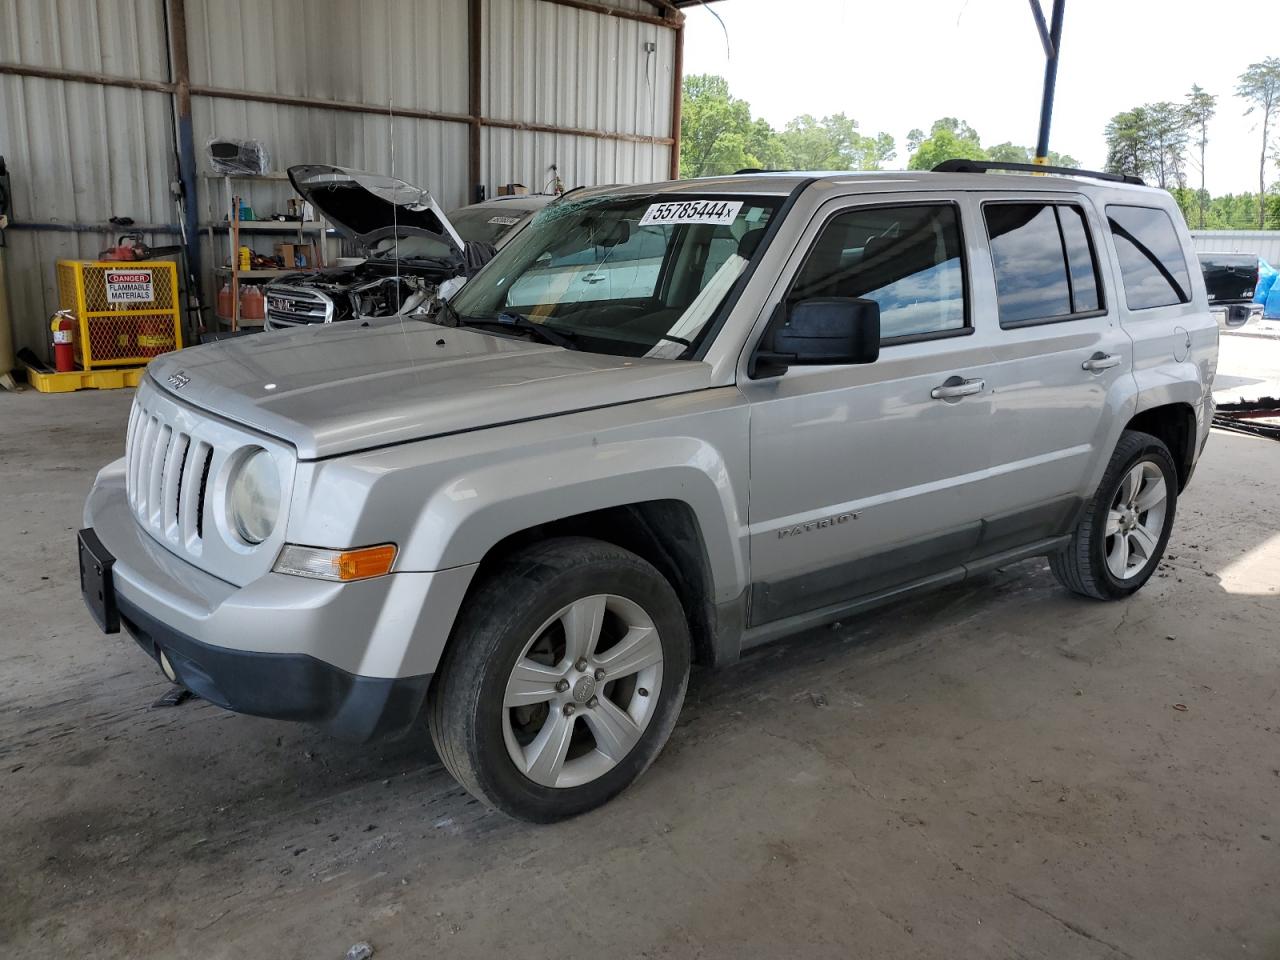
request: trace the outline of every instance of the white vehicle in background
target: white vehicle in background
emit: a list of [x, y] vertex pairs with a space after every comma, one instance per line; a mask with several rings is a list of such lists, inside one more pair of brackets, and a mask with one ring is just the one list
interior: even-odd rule
[[501, 196], [452, 210], [448, 214], [448, 219], [463, 240], [490, 244], [498, 246], [534, 214], [559, 198], [557, 194], [520, 194]]

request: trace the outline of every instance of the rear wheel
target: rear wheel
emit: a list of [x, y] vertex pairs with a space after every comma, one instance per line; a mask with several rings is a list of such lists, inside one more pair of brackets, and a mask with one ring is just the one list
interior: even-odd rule
[[1100, 599], [1119, 599], [1130, 595], [1143, 586], [1154, 572], [1165, 549], [1174, 521], [1178, 486], [1173, 459], [1164, 443], [1154, 436], [1136, 431], [1126, 431], [1118, 444], [1094, 498], [1090, 502], [1066, 549], [1050, 558], [1050, 569], [1062, 584], [1076, 593]]
[[566, 538], [541, 544], [515, 555], [491, 574], [468, 600], [432, 690], [429, 719], [433, 740], [447, 769], [472, 793], [494, 808], [521, 819], [544, 822], [575, 815], [604, 803], [640, 776], [665, 744], [681, 707], [689, 673], [690, 643], [683, 610], [669, 582], [641, 557], [600, 541]]

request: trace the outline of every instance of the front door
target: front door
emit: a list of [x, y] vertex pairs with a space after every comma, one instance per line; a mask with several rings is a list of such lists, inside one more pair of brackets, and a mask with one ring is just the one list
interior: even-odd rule
[[979, 542], [983, 517], [990, 506], [984, 484], [992, 453], [991, 398], [986, 380], [992, 359], [988, 329], [975, 329], [961, 207], [952, 199], [913, 196], [912, 202], [834, 200], [817, 214], [774, 293], [783, 310], [804, 298], [859, 297], [875, 300], [880, 306], [882, 347], [876, 363], [846, 366], [792, 367], [780, 376], [739, 381], [751, 407], [750, 555], [752, 571], [750, 626], [758, 625], [880, 593], [899, 585], [955, 575]]

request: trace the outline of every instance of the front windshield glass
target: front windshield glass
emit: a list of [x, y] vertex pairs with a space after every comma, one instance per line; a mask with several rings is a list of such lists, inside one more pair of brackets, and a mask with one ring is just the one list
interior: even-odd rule
[[642, 196], [606, 196], [562, 201], [543, 210], [449, 301], [460, 324], [521, 317], [572, 339], [577, 348], [594, 352], [673, 359], [690, 356], [706, 332], [735, 280], [741, 275], [783, 198], [776, 197], [688, 197], [665, 194]]

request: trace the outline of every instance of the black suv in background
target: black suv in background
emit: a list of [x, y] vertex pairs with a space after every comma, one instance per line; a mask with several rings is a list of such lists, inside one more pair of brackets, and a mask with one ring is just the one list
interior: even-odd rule
[[1198, 255], [1208, 295], [1211, 310], [1221, 327], [1232, 328], [1243, 326], [1255, 314], [1262, 315], [1262, 305], [1252, 302], [1259, 279], [1259, 261], [1257, 255], [1248, 253], [1202, 252]]

